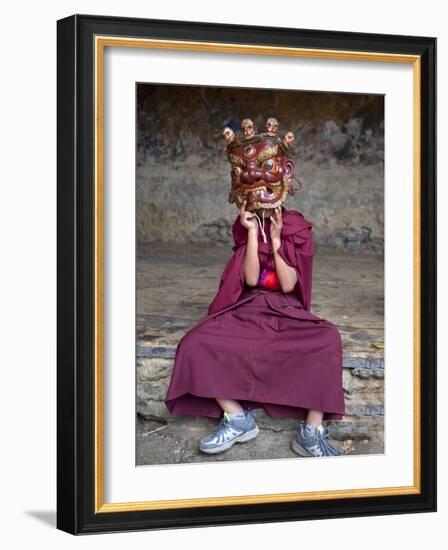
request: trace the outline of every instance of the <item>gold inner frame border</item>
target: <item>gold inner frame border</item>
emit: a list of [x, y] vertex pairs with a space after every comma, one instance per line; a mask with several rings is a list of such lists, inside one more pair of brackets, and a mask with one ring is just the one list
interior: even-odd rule
[[[94, 434], [95, 464], [94, 468], [95, 484], [94, 513], [103, 513], [188, 508], [195, 507], [305, 501], [421, 494], [421, 458], [420, 419], [421, 397], [420, 372], [421, 368], [420, 302], [421, 276], [421, 109], [421, 56], [376, 52], [366, 52], [236, 44], [205, 42], [96, 36], [94, 40], [95, 75], [95, 102], [95, 172], [94, 176], [95, 214], [95, 260], [94, 292], [95, 296], [94, 374], [95, 418]], [[413, 334], [414, 338], [413, 361], [413, 424], [414, 448], [413, 486], [406, 486], [303, 492], [184, 499], [112, 503], [104, 503], [104, 52], [107, 47], [158, 49], [216, 53], [230, 53], [373, 62], [404, 63], [413, 65], [413, 247], [414, 254], [413, 273]]]

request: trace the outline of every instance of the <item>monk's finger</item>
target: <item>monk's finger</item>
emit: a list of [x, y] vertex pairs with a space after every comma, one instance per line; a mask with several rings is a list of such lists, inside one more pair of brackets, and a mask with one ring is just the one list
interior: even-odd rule
[[278, 218], [280, 225], [282, 225], [282, 211], [280, 206], [279, 209]]

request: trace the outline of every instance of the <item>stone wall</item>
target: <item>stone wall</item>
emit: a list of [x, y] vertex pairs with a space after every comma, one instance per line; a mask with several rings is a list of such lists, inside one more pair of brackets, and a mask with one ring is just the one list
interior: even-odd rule
[[[345, 361], [343, 382], [346, 405], [346, 417], [375, 417], [384, 415], [384, 365], [382, 360], [378, 366], [373, 367], [369, 365], [368, 358], [363, 357], [359, 360], [366, 364], [360, 368], [350, 368], [350, 360]], [[172, 418], [164, 402], [172, 371], [173, 362], [172, 358], [154, 356], [156, 357], [137, 357], [137, 413], [144, 417], [165, 420]], [[352, 430], [357, 430], [356, 425]]]
[[231, 226], [237, 214], [235, 206], [226, 202], [230, 186], [230, 172], [221, 134], [224, 125], [238, 130], [241, 118], [250, 117], [261, 131], [267, 117], [274, 116], [280, 121], [280, 134], [291, 129], [296, 135], [293, 152], [296, 163], [296, 174], [303, 188], [287, 200], [285, 207], [300, 210], [314, 225], [315, 240], [319, 246], [356, 251], [383, 253], [384, 195], [383, 191], [384, 135], [383, 97], [376, 95], [346, 94], [159, 85], [140, 85], [138, 89], [137, 138], [137, 234], [139, 242], [168, 241], [231, 245]]

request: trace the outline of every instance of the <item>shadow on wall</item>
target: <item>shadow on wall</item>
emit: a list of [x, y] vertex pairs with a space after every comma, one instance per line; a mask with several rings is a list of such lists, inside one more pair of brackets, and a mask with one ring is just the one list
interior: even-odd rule
[[168, 241], [232, 245], [231, 226], [239, 212], [227, 199], [230, 188], [230, 169], [224, 150], [226, 146], [221, 134], [224, 127], [229, 125], [238, 133], [240, 120], [247, 117], [254, 121], [259, 131], [263, 130], [266, 119], [272, 115], [280, 121], [280, 135], [290, 129], [296, 136], [292, 152], [296, 165], [296, 175], [303, 185], [302, 190], [287, 199], [285, 208], [300, 210], [314, 225], [314, 235], [318, 246], [360, 252], [382, 253], [384, 232], [384, 96], [353, 94], [139, 84], [137, 91], [137, 236], [139, 242]]

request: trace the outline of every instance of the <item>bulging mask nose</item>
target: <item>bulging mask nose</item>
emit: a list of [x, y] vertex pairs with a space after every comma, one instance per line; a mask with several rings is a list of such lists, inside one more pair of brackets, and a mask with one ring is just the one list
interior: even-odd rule
[[259, 169], [255, 163], [253, 165], [252, 163], [248, 165], [246, 170], [243, 175], [246, 182], [246, 183], [250, 183], [255, 182], [261, 179], [262, 179], [263, 171]]

